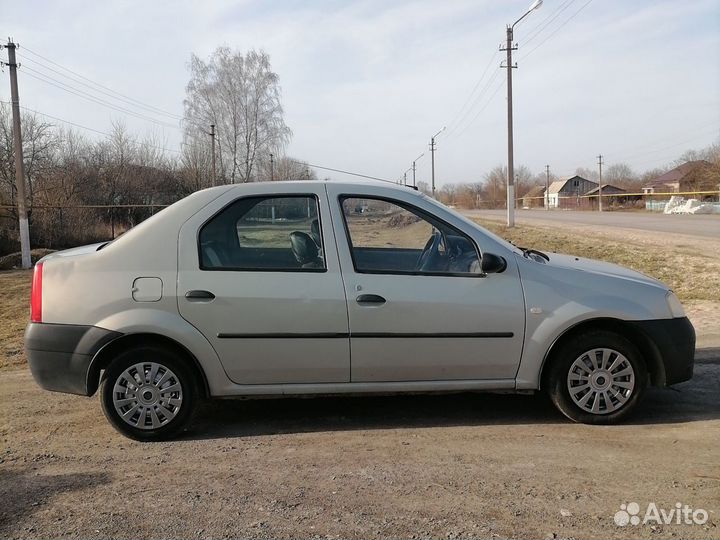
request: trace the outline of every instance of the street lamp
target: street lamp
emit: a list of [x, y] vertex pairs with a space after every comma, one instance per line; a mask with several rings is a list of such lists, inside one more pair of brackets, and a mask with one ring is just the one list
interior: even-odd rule
[[420, 158], [424, 156], [424, 152], [417, 157], [412, 163], [413, 181], [413, 186], [415, 189], [416, 185], [416, 163]]
[[514, 227], [514, 214], [515, 196], [514, 173], [513, 146], [513, 122], [512, 99], [512, 69], [513, 31], [515, 26], [528, 15], [533, 11], [541, 7], [543, 0], [535, 0], [524, 14], [514, 23], [506, 27], [506, 49], [500, 49], [506, 51], [507, 55], [506, 63], [507, 75], [507, 98], [508, 138], [508, 159], [507, 182], [507, 227]]
[[432, 164], [431, 165], [432, 189], [432, 193], [433, 199], [435, 196], [435, 162], [434, 158], [435, 148], [435, 138], [441, 134], [446, 128], [445, 126], [431, 137], [430, 148], [431, 156], [431, 160]]
[[407, 186], [407, 173], [412, 170], [412, 167], [409, 167], [403, 174], [403, 185]]

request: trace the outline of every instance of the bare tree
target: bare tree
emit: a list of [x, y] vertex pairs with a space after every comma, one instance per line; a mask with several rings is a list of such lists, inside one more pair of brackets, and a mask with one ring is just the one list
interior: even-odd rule
[[521, 165], [515, 168], [515, 194], [516, 198], [520, 198], [526, 194], [531, 188], [533, 184], [533, 175], [530, 169], [525, 165]]
[[507, 168], [504, 166], [498, 165], [490, 170], [485, 176], [485, 183], [488, 199], [489, 197], [491, 207], [503, 207], [506, 196]]
[[275, 156], [272, 165], [272, 172], [269, 156], [265, 159], [259, 160], [257, 180], [264, 181], [268, 181], [272, 179], [276, 181], [295, 180], [313, 180], [318, 179], [315, 171], [310, 168], [306, 162], [286, 156]]
[[196, 139], [190, 139], [183, 145], [179, 168], [179, 174], [184, 190], [188, 192], [193, 192], [208, 187], [212, 185], [211, 169], [212, 165], [211, 160], [212, 159], [210, 146], [201, 142]]
[[[32, 208], [38, 177], [52, 165], [53, 154], [58, 144], [59, 139], [53, 129], [53, 125], [42, 120], [33, 114], [22, 114], [23, 154], [24, 158], [28, 205]], [[11, 112], [10, 107], [0, 103], [0, 177], [2, 197], [7, 199], [9, 204], [14, 205], [16, 198], [14, 155]]]
[[603, 183], [605, 183], [624, 188], [633, 187], [638, 183], [638, 176], [627, 163], [613, 163], [603, 168]]
[[458, 190], [457, 201], [458, 205], [465, 208], [479, 208], [485, 193], [485, 185], [481, 182], [473, 182], [460, 185]]
[[581, 177], [591, 181], [598, 182], [599, 178], [599, 173], [597, 169], [591, 169], [584, 167], [578, 167], [575, 172], [575, 174]]
[[186, 88], [185, 111], [185, 129], [186, 143], [191, 138], [200, 139], [201, 144], [210, 144], [206, 132], [213, 123], [216, 127], [217, 155], [220, 177], [231, 183], [255, 181], [258, 158], [272, 153], [280, 155], [291, 137], [291, 131], [284, 122], [278, 74], [271, 71], [269, 56], [262, 51], [251, 50], [244, 55], [227, 47], [218, 47], [207, 62], [195, 55], [190, 58], [190, 80]]

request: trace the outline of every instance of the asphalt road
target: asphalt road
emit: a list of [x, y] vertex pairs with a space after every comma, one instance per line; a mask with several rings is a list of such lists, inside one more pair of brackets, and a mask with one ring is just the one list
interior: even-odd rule
[[[720, 238], [720, 215], [668, 215], [657, 213], [623, 212], [601, 212], [582, 211], [533, 209], [533, 210], [516, 210], [516, 221], [520, 224], [543, 225], [561, 223], [569, 223], [585, 225], [600, 225], [610, 227], [682, 234], [704, 237]], [[495, 220], [506, 220], [506, 210], [462, 210], [463, 214], [472, 217], [483, 218]]]

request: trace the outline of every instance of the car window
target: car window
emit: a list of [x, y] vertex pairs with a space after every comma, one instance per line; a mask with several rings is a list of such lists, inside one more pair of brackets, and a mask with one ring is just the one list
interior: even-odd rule
[[239, 199], [221, 211], [202, 227], [199, 236], [200, 265], [203, 270], [253, 270], [298, 271], [322, 271], [326, 269], [319, 219], [317, 198], [313, 196], [279, 196], [275, 197], [248, 197]]
[[381, 273], [443, 274], [478, 275], [480, 271], [478, 252], [474, 243], [468, 236], [454, 228], [410, 206], [399, 202], [373, 198], [346, 197], [341, 199], [341, 203], [355, 270], [359, 272]]

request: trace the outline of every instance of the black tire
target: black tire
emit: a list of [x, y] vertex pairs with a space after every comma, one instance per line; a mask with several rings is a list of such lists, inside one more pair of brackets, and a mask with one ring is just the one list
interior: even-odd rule
[[[614, 424], [626, 419], [633, 411], [642, 397], [648, 384], [648, 377], [646, 365], [639, 351], [628, 339], [614, 332], [602, 330], [592, 330], [575, 336], [563, 343], [553, 354], [544, 377], [544, 387], [554, 405], [568, 418], [576, 422], [591, 424]], [[599, 368], [593, 371], [587, 367], [587, 362], [601, 361], [599, 355], [584, 355], [589, 352], [598, 349], [609, 349], [624, 356], [632, 369], [632, 375], [626, 375], [608, 380]], [[603, 367], [610, 367], [615, 358], [621, 362], [620, 366], [614, 369], [614, 373], [627, 372], [626, 366], [620, 357], [609, 354]], [[570, 384], [577, 385], [572, 388], [578, 402], [582, 402], [588, 393], [587, 402], [581, 406], [571, 395]], [[633, 386], [627, 396], [623, 394], [627, 389], [616, 385], [621, 384], [628, 386], [631, 382]], [[594, 412], [586, 408], [595, 403], [598, 399], [598, 411]], [[576, 360], [585, 364], [587, 371], [575, 364]], [[577, 380], [579, 374], [588, 380], [586, 387], [584, 380]], [[571, 368], [575, 380], [571, 383], [569, 379]], [[599, 390], [609, 384], [612, 385], [604, 391]]]
[[[113, 427], [125, 436], [140, 441], [153, 441], [166, 440], [174, 437], [187, 427], [193, 417], [198, 399], [198, 381], [184, 359], [178, 358], [166, 349], [155, 346], [139, 346], [123, 351], [112, 360], [105, 371], [100, 386], [101, 403], [104, 414]], [[138, 374], [137, 364], [143, 364], [145, 375], [149, 380], [151, 363], [161, 366], [155, 377], [155, 382], [160, 382], [163, 376], [169, 372], [168, 379], [161, 388], [170, 388], [170, 383], [179, 385], [179, 391], [163, 393], [159, 390], [152, 390], [150, 383], [146, 386], [136, 385], [135, 401], [123, 406], [122, 410], [129, 412], [136, 402], [141, 408], [129, 415], [129, 421], [125, 420], [115, 406], [114, 398], [116, 382], [125, 388], [129, 385], [126, 370], [131, 370], [134, 374]], [[143, 402], [142, 388], [147, 388], [150, 401]], [[161, 421], [161, 425], [154, 427], [147, 425], [156, 420]], [[151, 392], [157, 392], [156, 396], [151, 396]], [[141, 423], [147, 427], [138, 427]], [[118, 381], [122, 375], [124, 380]]]

